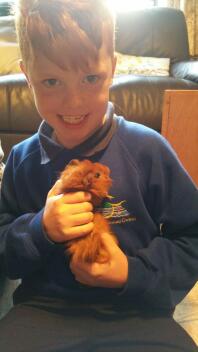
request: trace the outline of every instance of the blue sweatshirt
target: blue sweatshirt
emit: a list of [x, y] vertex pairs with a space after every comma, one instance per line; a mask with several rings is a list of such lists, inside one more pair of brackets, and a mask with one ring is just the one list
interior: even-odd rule
[[173, 293], [179, 290], [189, 290], [198, 278], [198, 190], [178, 160], [175, 154], [167, 142], [161, 135], [145, 126], [126, 121], [121, 117], [115, 117], [114, 122], [114, 128], [108, 141], [92, 153], [89, 159], [95, 162], [100, 162], [110, 167], [113, 184], [110, 192], [112, 199], [105, 202], [101, 210], [110, 222], [113, 230], [116, 234], [121, 248], [127, 256], [129, 265], [128, 280], [125, 286], [121, 289], [93, 288], [80, 285], [75, 279], [69, 268], [69, 261], [64, 252], [65, 248], [63, 244], [54, 244], [47, 237], [42, 226], [42, 216], [48, 192], [67, 163], [74, 158], [82, 159], [86, 157], [81, 147], [68, 150], [62, 147], [52, 140], [47, 132], [51, 128], [45, 123], [37, 134], [13, 147], [7, 162], [3, 178], [0, 203], [0, 265], [10, 279], [22, 278], [22, 283], [14, 294], [16, 304], [34, 295], [76, 299], [80, 302], [87, 301], [114, 301], [143, 302], [152, 306], [158, 306], [174, 307]]

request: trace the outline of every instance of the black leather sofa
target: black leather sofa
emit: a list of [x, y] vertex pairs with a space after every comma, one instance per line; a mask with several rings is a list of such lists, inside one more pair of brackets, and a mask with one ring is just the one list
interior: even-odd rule
[[[165, 89], [198, 89], [198, 61], [190, 59], [188, 37], [186, 24], [184, 16], [181, 11], [169, 8], [155, 8], [138, 11], [117, 14], [116, 37], [116, 51], [125, 54], [138, 56], [157, 57], [163, 57], [170, 58], [170, 76], [164, 77], [139, 76], [130, 74], [116, 76], [110, 92], [110, 100], [114, 102], [116, 113], [121, 114], [127, 119], [144, 124], [160, 132], [161, 126], [163, 96]], [[0, 137], [6, 158], [12, 145], [34, 133], [37, 129], [40, 122], [40, 118], [34, 106], [32, 97], [23, 74], [11, 74], [0, 76]]]
[[188, 37], [186, 23], [184, 15], [182, 11], [169, 8], [156, 8], [127, 13], [121, 13], [117, 18], [117, 29], [116, 50], [121, 53], [139, 56], [166, 58], [170, 58], [170, 76], [166, 77], [136, 76], [132, 75], [116, 77], [111, 94], [111, 100], [115, 102], [118, 113], [122, 113], [126, 118], [149, 126], [160, 132], [161, 128], [162, 107], [164, 91], [168, 89], [198, 89], [198, 61], [190, 60]]

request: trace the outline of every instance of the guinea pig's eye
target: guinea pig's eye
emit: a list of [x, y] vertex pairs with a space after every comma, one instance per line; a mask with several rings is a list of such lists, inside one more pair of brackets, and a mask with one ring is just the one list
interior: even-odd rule
[[94, 176], [96, 177], [94, 178], [99, 178], [100, 177], [100, 173], [96, 173]]

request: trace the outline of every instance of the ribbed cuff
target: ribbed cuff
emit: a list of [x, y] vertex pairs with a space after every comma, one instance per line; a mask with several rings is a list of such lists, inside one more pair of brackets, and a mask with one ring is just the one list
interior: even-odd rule
[[145, 291], [150, 287], [154, 277], [155, 277], [155, 273], [150, 270], [146, 268], [145, 264], [140, 258], [136, 257], [127, 257], [128, 261], [128, 278], [127, 282], [123, 288], [119, 293], [119, 295], [129, 296], [140, 295], [144, 294]]
[[42, 224], [43, 212], [44, 211], [43, 209], [38, 213], [37, 213], [31, 221], [30, 224], [30, 229], [32, 237], [32, 240], [35, 244], [39, 251], [40, 252], [47, 254], [51, 252], [54, 248], [55, 244], [51, 241], [49, 239], [47, 236], [46, 232], [45, 232]]

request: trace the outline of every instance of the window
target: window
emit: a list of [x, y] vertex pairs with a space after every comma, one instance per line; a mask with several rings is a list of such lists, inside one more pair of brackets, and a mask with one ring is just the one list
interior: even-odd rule
[[131, 10], [136, 10], [151, 7], [156, 5], [156, 0], [141, 0], [137, 1], [129, 0], [108, 0], [108, 1], [110, 5], [114, 10], [116, 12], [126, 11]]
[[12, 5], [14, 0], [10, 0], [6, 1], [4, 0], [0, 0], [0, 16], [6, 16], [10, 14], [10, 8]]

